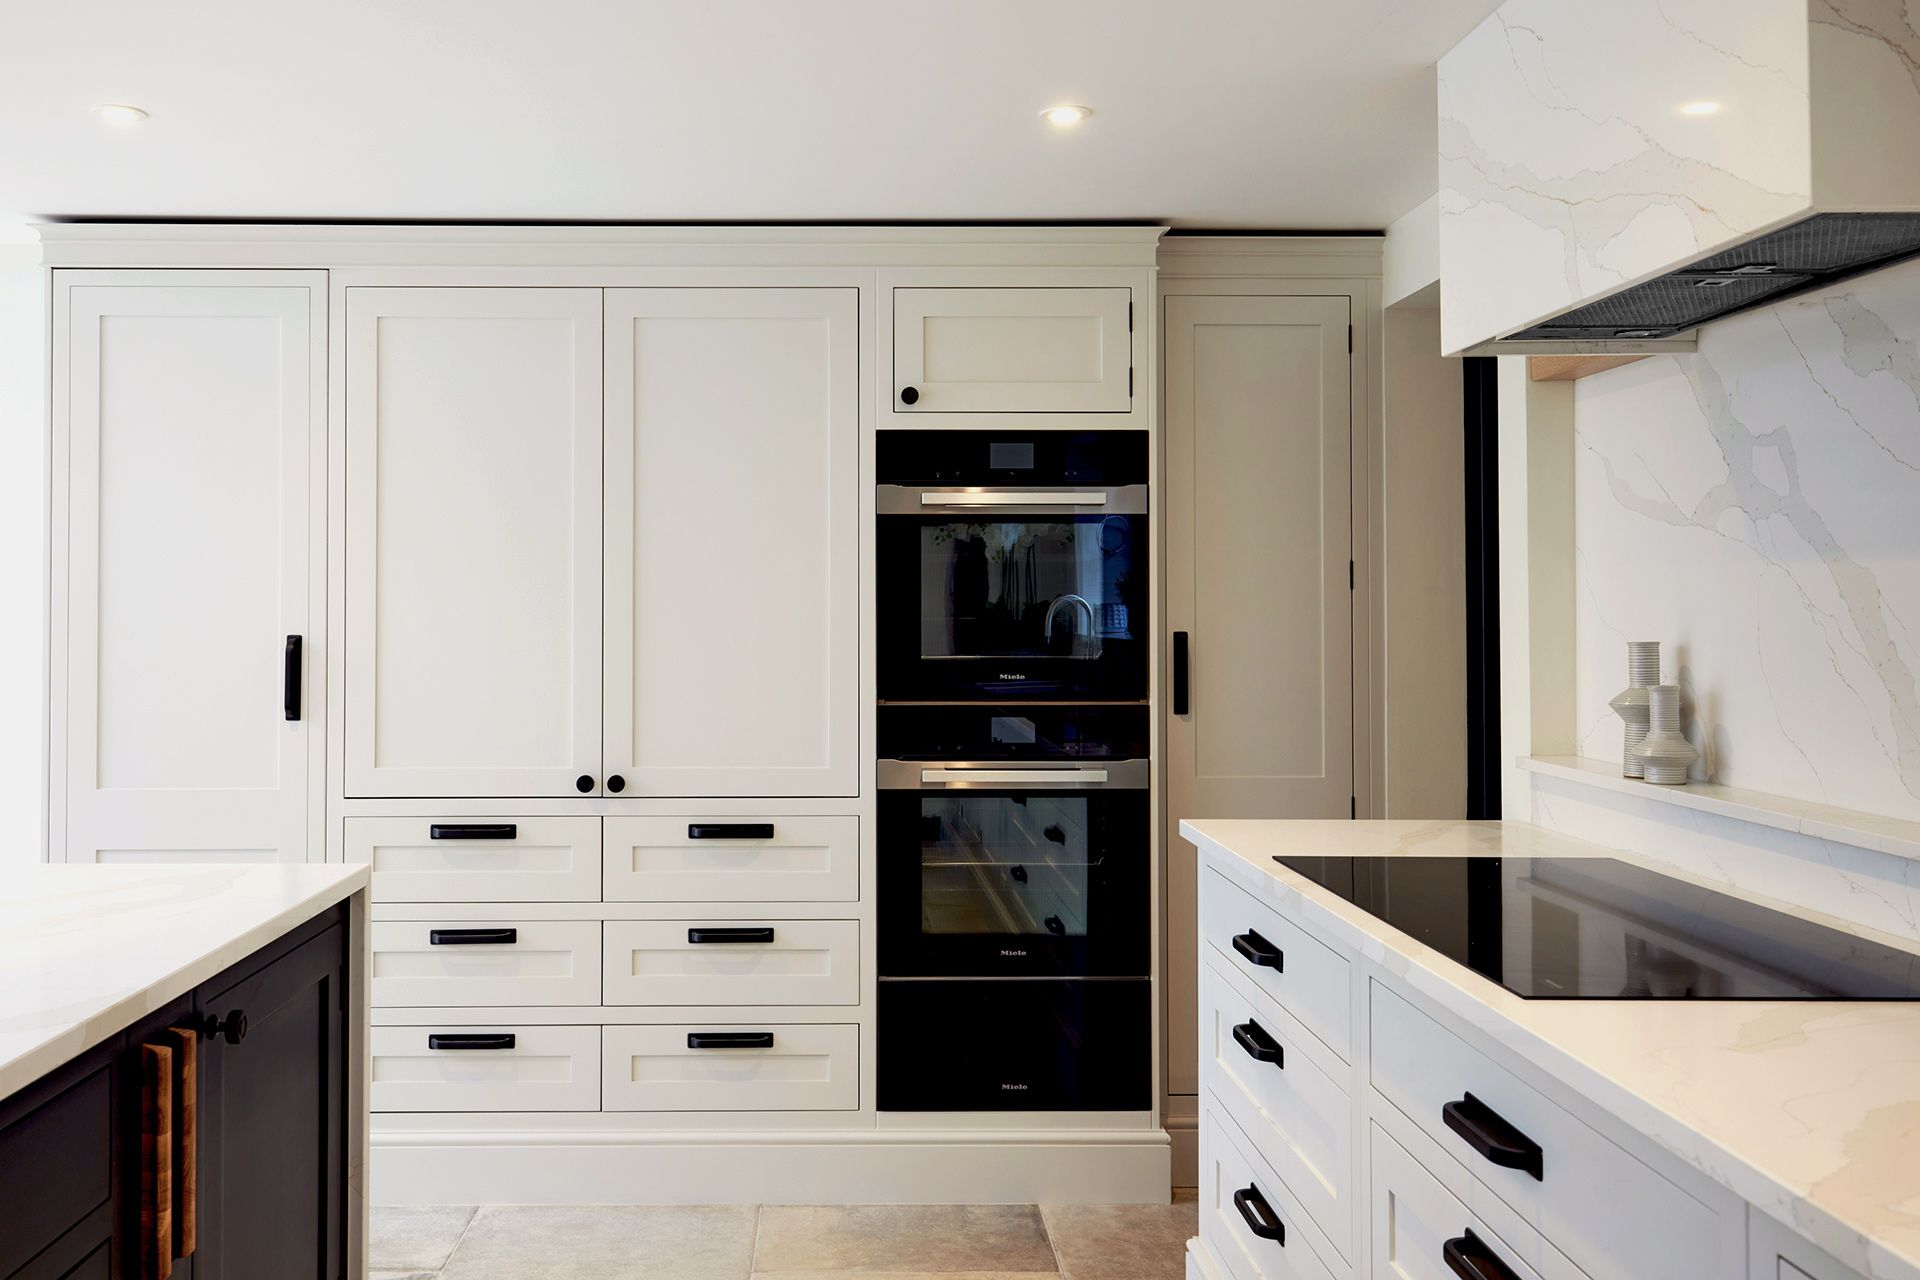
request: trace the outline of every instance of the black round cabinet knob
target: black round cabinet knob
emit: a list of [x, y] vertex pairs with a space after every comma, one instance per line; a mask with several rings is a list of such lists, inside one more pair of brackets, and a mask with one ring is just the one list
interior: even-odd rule
[[590, 793], [594, 787], [594, 780], [592, 776], [583, 774], [578, 777], [576, 781], [577, 790], [583, 793]]
[[608, 777], [606, 783], [606, 789], [612, 793], [619, 793], [624, 790], [625, 782], [621, 775], [615, 774]]
[[915, 387], [909, 386], [902, 389], [899, 394], [901, 402], [907, 405], [913, 405], [920, 399], [920, 393]]
[[238, 1045], [246, 1038], [249, 1028], [248, 1018], [244, 1010], [234, 1010], [222, 1018], [210, 1014], [205, 1020], [201, 1033], [209, 1039], [219, 1037], [230, 1045]]

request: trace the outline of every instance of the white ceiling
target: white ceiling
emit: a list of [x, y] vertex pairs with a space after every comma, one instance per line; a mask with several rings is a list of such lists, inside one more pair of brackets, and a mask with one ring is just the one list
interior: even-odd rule
[[[1433, 62], [1487, 13], [1497, 0], [533, 0], [0, 0], [0, 219], [75, 216], [619, 220], [1165, 220], [1191, 227], [1378, 230], [1435, 189]], [[1059, 101], [1092, 105], [1096, 117], [1069, 132], [1042, 124], [1037, 111]], [[152, 113], [143, 125], [114, 130], [89, 113], [100, 102], [130, 102]]]

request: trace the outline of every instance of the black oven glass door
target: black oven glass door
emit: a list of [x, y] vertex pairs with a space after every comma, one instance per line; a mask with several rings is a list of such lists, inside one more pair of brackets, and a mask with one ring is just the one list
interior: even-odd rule
[[885, 700], [1142, 700], [1147, 696], [1148, 536], [1145, 485], [1050, 490], [881, 487], [877, 587], [880, 696]]
[[[990, 768], [888, 760], [881, 763], [878, 866], [879, 974], [884, 977], [943, 976], [1143, 976], [1148, 973], [1149, 915], [1148, 807], [1145, 760], [1120, 761], [1086, 769]], [[1025, 779], [1050, 774], [1059, 781], [1033, 784]]]

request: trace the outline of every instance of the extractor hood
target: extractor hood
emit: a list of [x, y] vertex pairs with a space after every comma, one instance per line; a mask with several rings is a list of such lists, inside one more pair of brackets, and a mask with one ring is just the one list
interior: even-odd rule
[[1509, 0], [1439, 63], [1439, 218], [1443, 347], [1449, 354], [1554, 353], [1685, 349], [1699, 325], [1920, 254], [1920, 34], [1906, 16], [1905, 0]]

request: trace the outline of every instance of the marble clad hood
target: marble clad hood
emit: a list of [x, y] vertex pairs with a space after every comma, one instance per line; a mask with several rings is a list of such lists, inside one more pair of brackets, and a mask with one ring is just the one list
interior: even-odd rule
[[1698, 325], [1920, 254], [1920, 8], [1908, 0], [1508, 0], [1439, 62], [1439, 220], [1443, 348], [1449, 353], [1559, 353], [1685, 349]]

